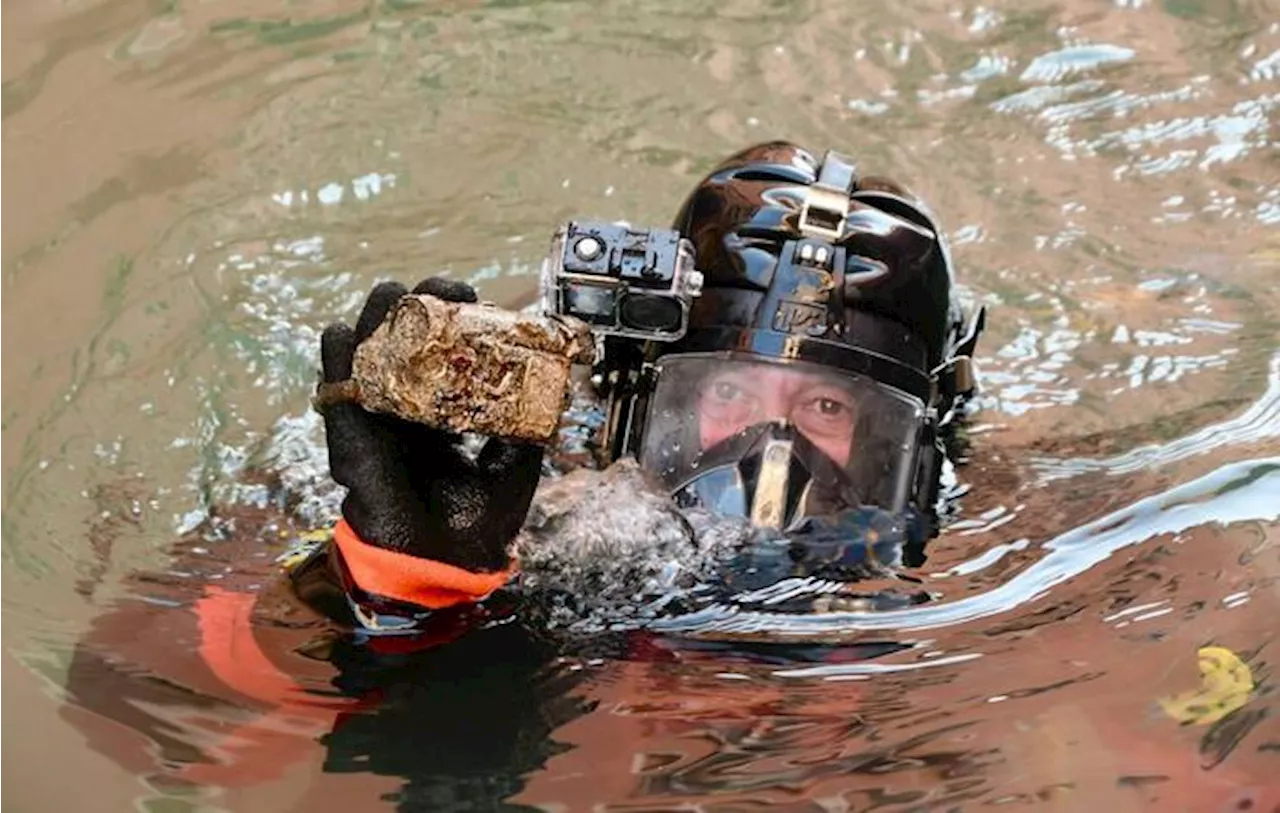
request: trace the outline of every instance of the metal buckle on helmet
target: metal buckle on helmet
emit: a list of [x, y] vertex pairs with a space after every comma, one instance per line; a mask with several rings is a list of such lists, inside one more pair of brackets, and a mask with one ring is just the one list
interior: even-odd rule
[[832, 150], [825, 154], [816, 182], [807, 188], [799, 219], [799, 229], [802, 234], [832, 241], [839, 240], [843, 234], [850, 203], [849, 197], [856, 183], [856, 168], [850, 159]]
[[976, 369], [971, 356], [953, 356], [933, 371], [932, 375], [938, 382], [938, 389], [952, 397], [969, 395], [975, 390], [977, 382]]

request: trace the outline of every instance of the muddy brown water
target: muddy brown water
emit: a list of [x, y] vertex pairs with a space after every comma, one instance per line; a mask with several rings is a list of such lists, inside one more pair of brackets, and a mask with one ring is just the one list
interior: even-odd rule
[[[1280, 707], [1273, 678], [1280, 612], [1280, 169], [1273, 122], [1280, 99], [1280, 6], [1211, 0], [868, 4], [772, 2], [517, 3], [29, 2], [6, 3], [3, 36], [3, 572], [5, 809], [286, 810], [537, 808], [547, 810], [1278, 810]], [[547, 710], [526, 755], [483, 768], [429, 765], [429, 720], [422, 760], [340, 758], [332, 714], [274, 721], [234, 695], [214, 701], [162, 665], [191, 649], [162, 623], [189, 612], [180, 602], [109, 658], [124, 681], [171, 688], [165, 707], [120, 694], [120, 707], [163, 724], [129, 726], [129, 715], [78, 704], [66, 677], [82, 635], [138, 587], [134, 574], [166, 572], [168, 543], [222, 505], [250, 506], [279, 496], [243, 475], [253, 467], [278, 472], [295, 526], [324, 521], [335, 505], [308, 400], [320, 327], [353, 310], [374, 279], [443, 273], [471, 281], [500, 304], [527, 304], [551, 229], [570, 215], [665, 223], [699, 174], [728, 152], [774, 136], [855, 153], [865, 171], [900, 178], [930, 202], [947, 228], [969, 297], [993, 308], [981, 358], [984, 380], [959, 516], [933, 546], [923, 576], [937, 601], [904, 611], [816, 615], [808, 625], [712, 612], [671, 624], [665, 635], [727, 639], [761, 627], [797, 640], [825, 635], [911, 644], [879, 659], [841, 663], [751, 659], [712, 650], [675, 657], [589, 660], [558, 665], [572, 679], [538, 690]], [[213, 735], [271, 724], [273, 761]], [[1181, 717], [1166, 700], [1204, 686], [1228, 707]], [[1205, 650], [1234, 653], [1236, 683], [1197, 669]], [[191, 762], [222, 767], [202, 780], [174, 781]], [[459, 751], [496, 752], [509, 744], [460, 737]]]

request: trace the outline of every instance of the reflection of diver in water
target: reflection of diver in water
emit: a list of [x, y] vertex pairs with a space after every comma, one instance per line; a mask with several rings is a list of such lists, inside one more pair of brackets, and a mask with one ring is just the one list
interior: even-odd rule
[[[557, 671], [558, 644], [525, 630], [517, 596], [500, 589], [515, 575], [508, 548], [526, 518], [541, 472], [543, 449], [491, 439], [475, 458], [461, 450], [456, 436], [342, 403], [323, 408], [332, 475], [349, 490], [336, 528], [289, 558], [286, 590], [263, 588], [272, 578], [244, 523], [204, 569], [211, 581], [189, 617], [168, 608], [191, 599], [153, 577], [138, 588], [148, 596], [98, 621], [70, 668], [69, 691], [76, 704], [144, 733], [160, 750], [161, 773], [195, 783], [227, 784], [272, 768], [294, 743], [322, 735], [329, 769], [406, 776], [403, 804], [428, 809], [489, 806], [508, 795], [550, 754], [549, 732], [581, 711], [567, 693], [575, 673]], [[893, 182], [859, 177], [834, 154], [821, 162], [792, 145], [762, 144], [727, 160], [694, 190], [675, 225], [693, 243], [706, 284], [681, 341], [619, 351], [642, 355], [647, 373], [640, 385], [611, 391], [607, 444], [613, 455], [631, 454], [683, 504], [739, 516], [794, 537], [782, 554], [741, 558], [760, 580], [799, 574], [847, 580], [875, 567], [920, 564], [924, 540], [933, 533], [945, 430], [972, 384], [968, 364], [982, 316], [966, 322], [954, 297], [950, 261], [942, 231], [919, 204]], [[325, 382], [348, 380], [357, 343], [371, 334], [407, 289], [385, 282], [373, 289], [355, 326], [331, 325], [321, 339]], [[674, 657], [670, 646], [636, 634], [610, 643], [612, 656]], [[428, 279], [414, 290], [457, 301], [475, 301], [475, 291], [459, 283]], [[222, 715], [244, 721], [234, 732], [219, 731]], [[202, 555], [187, 552], [181, 567], [197, 569]]]

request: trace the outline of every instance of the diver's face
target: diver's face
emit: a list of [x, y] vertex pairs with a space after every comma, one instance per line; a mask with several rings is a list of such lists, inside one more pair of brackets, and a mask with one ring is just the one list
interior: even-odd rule
[[852, 452], [852, 441], [857, 414], [854, 396], [837, 382], [825, 376], [780, 368], [752, 367], [726, 370], [709, 376], [702, 381], [697, 401], [701, 449], [705, 450], [753, 425], [770, 421], [788, 421], [839, 466], [847, 466]]

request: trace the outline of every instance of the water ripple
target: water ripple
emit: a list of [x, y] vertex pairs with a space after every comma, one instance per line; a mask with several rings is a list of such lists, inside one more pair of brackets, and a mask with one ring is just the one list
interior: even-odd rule
[[1085, 80], [1080, 82], [1065, 86], [1055, 85], [1048, 85], [1032, 87], [999, 99], [990, 105], [995, 112], [1010, 114], [1035, 112], [1051, 105], [1057, 104], [1078, 94], [1098, 90], [1105, 86], [1100, 80]]
[[1041, 484], [1089, 473], [1118, 475], [1166, 465], [1230, 445], [1246, 445], [1280, 437], [1280, 352], [1271, 358], [1267, 388], [1261, 397], [1244, 412], [1229, 420], [1207, 426], [1189, 435], [1161, 444], [1149, 444], [1110, 458], [1100, 459], [1075, 458], [1063, 459], [1044, 457], [1033, 459], [1030, 464], [1037, 470]]
[[1044, 557], [1008, 581], [984, 593], [954, 601], [881, 612], [838, 612], [808, 616], [742, 611], [720, 605], [676, 618], [657, 621], [653, 626], [657, 631], [709, 637], [766, 634], [775, 639], [835, 639], [862, 631], [911, 631], [948, 627], [1015, 610], [1042, 597], [1047, 591], [1124, 549], [1163, 534], [1176, 534], [1205, 524], [1280, 520], [1280, 505], [1274, 495], [1280, 492], [1280, 457], [1231, 463], [1195, 480], [1137, 502], [1044, 542]]
[[1023, 81], [1032, 82], [1054, 83], [1072, 75], [1092, 70], [1109, 63], [1126, 61], [1133, 58], [1135, 53], [1132, 49], [1106, 44], [1070, 46], [1038, 57], [1031, 62], [1020, 77]]

